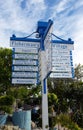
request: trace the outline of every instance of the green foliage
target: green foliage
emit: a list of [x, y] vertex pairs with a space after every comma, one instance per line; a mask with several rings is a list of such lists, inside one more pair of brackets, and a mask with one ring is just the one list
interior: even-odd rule
[[20, 88], [16, 88], [14, 91], [14, 96], [18, 99], [22, 99], [27, 97], [28, 93], [28, 91], [26, 87], [18, 87]]
[[48, 93], [48, 104], [50, 105], [57, 104], [58, 103], [58, 99], [56, 94], [52, 93]]
[[0, 106], [7, 105], [8, 106], [12, 105], [14, 101], [14, 97], [7, 95], [3, 95], [5, 96], [1, 96], [0, 99]]
[[[50, 91], [55, 94], [57, 95], [58, 99], [58, 110], [63, 112], [67, 112], [68, 107], [71, 107], [73, 110], [73, 108], [78, 109], [78, 106], [80, 110], [80, 107], [82, 111], [83, 109], [82, 103], [83, 101], [83, 82], [81, 81], [73, 80], [63, 79], [65, 80], [59, 79], [53, 79], [52, 81], [53, 85], [52, 86], [50, 82], [50, 87], [49, 91]], [[52, 80], [48, 81], [51, 82], [51, 81]]]
[[0, 105], [0, 111], [4, 111], [5, 112], [11, 114], [13, 111], [11, 106], [2, 105], [1, 107]]
[[50, 117], [49, 118], [49, 127], [52, 128], [51, 130], [53, 129], [54, 130], [53, 128], [54, 128], [57, 123], [56, 121], [56, 117], [54, 116]]
[[14, 97], [13, 97], [9, 95], [3, 95], [5, 96], [1, 96], [0, 99], [0, 111], [3, 111], [7, 113], [12, 113], [12, 109], [13, 111], [12, 106], [15, 100]]
[[0, 87], [4, 88], [2, 89], [0, 89], [2, 93], [3, 92], [11, 85], [11, 71], [12, 57], [12, 53], [11, 49], [4, 48], [0, 48]]
[[67, 128], [70, 130], [81, 130], [79, 126], [71, 120], [70, 116], [66, 114], [61, 114], [56, 117], [56, 121], [58, 124], [62, 124], [60, 125]]
[[28, 88], [24, 86], [19, 86], [21, 87], [12, 87], [9, 89], [8, 89], [6, 93], [9, 95], [10, 95], [17, 99], [22, 99], [27, 98], [28, 95], [30, 90], [26, 89]]
[[69, 106], [67, 101], [64, 97], [62, 100], [59, 100], [59, 106], [58, 104], [60, 111], [64, 113], [68, 111]]
[[78, 80], [82, 80], [83, 76], [83, 71], [82, 73], [83, 67], [83, 65], [79, 64], [75, 66], [75, 78]]
[[29, 92], [29, 95], [35, 98], [35, 97], [39, 97], [41, 94], [41, 86], [39, 85], [35, 87], [32, 87]]
[[73, 112], [72, 119], [72, 120], [78, 124], [79, 126], [83, 128], [83, 113], [78, 110], [74, 113]]
[[[67, 112], [66, 113], [68, 112], [68, 108], [72, 108], [71, 109], [73, 113], [77, 111], [77, 109], [78, 109], [83, 112], [83, 82], [81, 80], [77, 80], [61, 79], [53, 79], [48, 81], [49, 85], [48, 83], [49, 90], [52, 93], [56, 94], [58, 98], [58, 106], [55, 105], [55, 110], [57, 114], [60, 114], [61, 112], [63, 113]], [[80, 127], [82, 127], [83, 127], [83, 126], [82, 126], [83, 122], [82, 118], [81, 119], [81, 121], [78, 117], [77, 119], [80, 121], [76, 122]], [[81, 113], [79, 117], [81, 117], [82, 117], [82, 114], [83, 113]], [[74, 120], [73, 120], [74, 122], [76, 121]], [[52, 106], [52, 103], [51, 104]]]
[[[82, 77], [83, 79], [83, 74], [82, 69], [83, 71], [83, 65], [80, 65], [80, 64], [75, 67], [75, 80], [67, 79], [48, 79], [48, 89], [49, 93], [48, 94], [48, 99], [49, 107], [50, 109], [52, 105], [53, 106], [55, 111], [58, 113], [58, 111], [61, 112], [67, 112], [69, 106], [74, 112], [74, 114], [79, 107], [80, 112], [81, 111], [83, 111], [83, 84]], [[0, 48], [0, 110], [4, 110], [7, 112], [11, 112], [11, 106], [13, 103], [15, 97], [16, 101], [18, 99], [20, 99], [19, 105], [22, 105], [23, 102], [30, 103], [31, 105], [31, 100], [32, 100], [33, 103], [41, 104], [41, 86], [39, 86], [28, 89], [27, 88], [26, 86], [16, 86], [12, 87], [11, 82], [11, 75], [12, 57], [12, 50], [10, 49], [4, 48]], [[76, 115], [74, 115], [74, 121], [78, 123], [79, 126], [83, 126], [81, 124], [80, 118], [77, 122], [76, 117]], [[74, 125], [72, 122], [71, 124], [72, 130]], [[82, 113], [81, 113], [79, 117], [83, 116], [82, 115]], [[54, 123], [55, 122], [55, 118], [53, 118]], [[31, 97], [33, 97], [32, 99], [30, 100]], [[4, 94], [6, 93], [7, 95]], [[64, 118], [66, 118], [65, 116]], [[83, 122], [82, 123], [83, 125]]]

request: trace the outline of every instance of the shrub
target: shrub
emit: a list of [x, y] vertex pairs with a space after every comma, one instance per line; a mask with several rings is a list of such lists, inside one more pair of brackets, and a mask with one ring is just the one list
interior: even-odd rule
[[0, 99], [0, 106], [3, 105], [12, 105], [15, 100], [14, 97], [13, 97], [9, 95], [3, 95], [5, 96], [1, 96]]
[[12, 113], [13, 109], [12, 111], [12, 106], [15, 100], [14, 97], [13, 97], [9, 95], [3, 95], [5, 96], [1, 96], [0, 99], [0, 111], [3, 111], [7, 113]]
[[83, 128], [83, 113], [79, 111], [78, 111], [76, 112], [72, 115], [72, 117], [73, 121], [77, 123], [79, 126]]
[[60, 125], [67, 128], [70, 130], [81, 130], [79, 126], [74, 122], [73, 122], [68, 114], [61, 114], [57, 116], [56, 119], [57, 123], [58, 123], [62, 124]]
[[0, 111], [1, 111], [11, 114], [12, 112], [12, 107], [10, 106], [3, 105], [5, 106], [0, 106]]

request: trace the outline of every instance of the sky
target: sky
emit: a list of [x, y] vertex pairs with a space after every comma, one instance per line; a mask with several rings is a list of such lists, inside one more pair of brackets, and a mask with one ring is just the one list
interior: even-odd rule
[[14, 34], [18, 37], [25, 37], [35, 31], [36, 31], [38, 21], [43, 21], [48, 22], [48, 21], [50, 18], [53, 22], [53, 33], [59, 37], [66, 40], [69, 38], [70, 38], [74, 41], [74, 45], [73, 58], [74, 65], [79, 63], [83, 65], [83, 0], [0, 0], [0, 47], [4, 47], [9, 48], [10, 46], [10, 37]]

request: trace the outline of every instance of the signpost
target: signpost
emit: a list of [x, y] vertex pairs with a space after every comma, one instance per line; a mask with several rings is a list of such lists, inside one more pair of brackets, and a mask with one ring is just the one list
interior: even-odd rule
[[39, 71], [40, 75], [40, 78], [42, 86], [42, 129], [45, 130], [49, 130], [49, 126], [48, 115], [48, 100], [47, 96], [48, 98], [47, 83], [47, 78], [51, 71], [51, 44], [52, 38], [51, 40], [52, 27], [53, 23], [50, 19], [47, 24], [47, 22], [39, 22], [38, 25], [37, 32], [38, 32], [40, 37], [42, 37], [41, 41], [40, 45], [41, 43], [39, 54], [39, 67], [40, 73]]
[[51, 79], [52, 78], [72, 78], [74, 77], [73, 60], [72, 55], [72, 51], [74, 48], [73, 44], [75, 43], [70, 39], [68, 40], [64, 40], [59, 38], [59, 40], [52, 40], [52, 29], [53, 21], [49, 20], [48, 22], [43, 22], [39, 21], [38, 23], [36, 33], [37, 31], [38, 37], [35, 39], [27, 38], [17, 38], [14, 34], [10, 39], [10, 46], [13, 48], [12, 53], [13, 51], [12, 58], [13, 58], [12, 63], [12, 83], [15, 84], [37, 84], [39, 84], [39, 78], [42, 86], [42, 129], [45, 130], [49, 130], [48, 111], [48, 102], [47, 93], [48, 95], [47, 86], [47, 79], [49, 75]]

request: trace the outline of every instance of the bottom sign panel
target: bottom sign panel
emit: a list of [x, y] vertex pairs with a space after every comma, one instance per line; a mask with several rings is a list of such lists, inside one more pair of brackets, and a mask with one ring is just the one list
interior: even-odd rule
[[60, 67], [52, 67], [52, 71], [55, 72], [71, 72], [71, 66], [66, 67], [62, 66]]
[[12, 77], [15, 78], [19, 77], [20, 78], [37, 78], [38, 77], [38, 73], [36, 72], [12, 72]]
[[25, 79], [21, 78], [23, 79], [17, 78], [12, 78], [12, 84], [38, 84], [37, 79]]
[[72, 78], [72, 73], [51, 73], [50, 76], [52, 78]]

